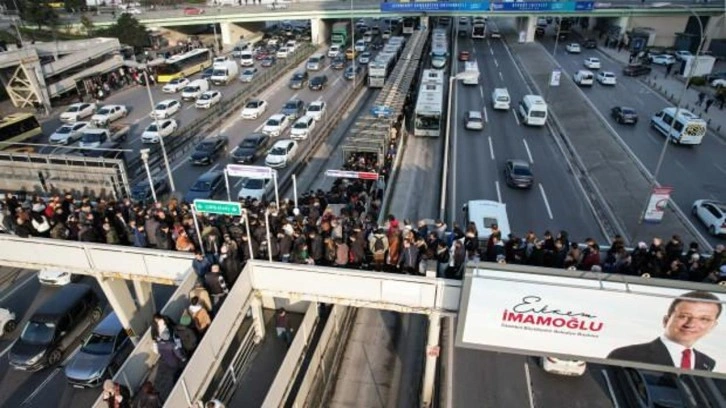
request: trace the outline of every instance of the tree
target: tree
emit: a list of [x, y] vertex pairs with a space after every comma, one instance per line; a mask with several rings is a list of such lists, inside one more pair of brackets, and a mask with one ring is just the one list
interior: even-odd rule
[[19, 4], [21, 19], [33, 24], [36, 24], [39, 30], [45, 25], [49, 27], [52, 27], [57, 25], [59, 21], [59, 17], [55, 10], [48, 5], [48, 4], [30, 0], [25, 0]]
[[148, 32], [145, 26], [140, 23], [132, 16], [128, 14], [122, 14], [117, 20], [115, 24], [97, 32], [94, 35], [110, 37], [115, 37], [119, 39], [120, 43], [134, 47], [136, 51], [140, 51], [143, 47], [148, 45], [149, 39]]
[[92, 35], [94, 31], [94, 24], [93, 22], [87, 15], [83, 14], [80, 19], [80, 21], [83, 26], [85, 30], [87, 35]]

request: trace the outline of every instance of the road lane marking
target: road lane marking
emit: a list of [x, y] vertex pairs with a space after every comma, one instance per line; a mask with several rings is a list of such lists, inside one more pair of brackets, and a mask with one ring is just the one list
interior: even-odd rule
[[530, 163], [533, 164], [533, 158], [530, 149], [526, 140], [527, 139], [522, 139], [528, 156]]
[[[0, 358], [2, 358], [5, 354], [9, 352], [9, 351], [17, 341], [18, 340], [16, 337], [16, 339], [12, 341], [10, 345], [8, 345], [5, 349], [0, 352]], [[16, 329], [17, 331], [17, 328]]]
[[484, 96], [484, 93], [483, 86], [480, 86], [479, 88], [481, 97], [483, 100]]
[[494, 58], [494, 63], [497, 68], [498, 68], [498, 62], [496, 58]]
[[726, 169], [725, 169], [717, 164], [715, 163], [714, 162], [714, 166], [721, 172], [725, 174], [726, 174]]
[[528, 364], [525, 360], [524, 364], [525, 376], [527, 386], [529, 403], [530, 408], [535, 408], [533, 390], [532, 388], [531, 377]]
[[493, 145], [492, 139], [490, 135], [488, 138], [488, 142], [490, 150], [490, 156], [492, 160], [495, 160]]
[[485, 123], [488, 123], [488, 115], [486, 106], [484, 106], [483, 109], [484, 119]]
[[35, 279], [37, 275], [35, 274], [37, 273], [30, 273], [24, 280], [19, 283], [18, 283], [0, 299], [0, 303], [2, 303], [16, 292], [19, 290], [28, 283]]
[[516, 112], [513, 108], [512, 110], [509, 110], [512, 112], [516, 122], [519, 127], [521, 125]]
[[497, 73], [499, 74], [499, 76], [502, 81], [504, 80], [503, 77], [503, 75], [501, 71]]
[[619, 408], [619, 404], [617, 399], [615, 395], [614, 389], [611, 383], [611, 381], [607, 372], [605, 369], [601, 369], [601, 372], [607, 386], [608, 391], [610, 395], [611, 400], [613, 404], [614, 408]]
[[497, 198], [499, 203], [502, 203], [502, 198], [499, 181], [497, 181], [499, 180], [495, 181], [495, 185], [497, 194]]
[[550, 219], [553, 219], [553, 216], [550, 205], [547, 198], [545, 191], [542, 184], [540, 182], [539, 184], [539, 189], [541, 193], [543, 199]]
[[43, 389], [57, 374], [61, 372], [61, 368], [56, 368], [35, 390], [35, 391], [28, 396], [23, 402], [20, 406], [25, 406], [29, 404]]
[[504, 47], [508, 54], [519, 75], [522, 80], [522, 82], [526, 84], [527, 82], [520, 68], [517, 64], [508, 46], [505, 43]]
[[493, 57], [494, 53], [493, 48], [490, 47], [489, 50], [490, 48], [490, 53]]

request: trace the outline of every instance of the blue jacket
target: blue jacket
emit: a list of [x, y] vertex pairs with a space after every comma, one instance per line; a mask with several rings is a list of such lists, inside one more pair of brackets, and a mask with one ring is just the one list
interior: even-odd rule
[[210, 271], [212, 263], [208, 256], [201, 259], [203, 260], [199, 260], [195, 258], [192, 262], [192, 267], [198, 277], [203, 278], [206, 273]]

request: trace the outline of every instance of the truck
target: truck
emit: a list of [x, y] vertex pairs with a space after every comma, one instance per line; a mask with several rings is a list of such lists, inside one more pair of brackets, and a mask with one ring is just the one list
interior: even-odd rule
[[331, 44], [337, 44], [343, 47], [347, 46], [351, 31], [350, 30], [350, 21], [341, 21], [334, 24], [332, 28], [331, 39]]
[[84, 149], [117, 149], [121, 147], [123, 141], [125, 141], [130, 128], [130, 126], [122, 124], [116, 125], [111, 124], [108, 128], [88, 128], [83, 130], [83, 135], [78, 145], [79, 148]]
[[232, 60], [226, 60], [228, 61], [218, 62], [213, 65], [213, 71], [210, 79], [213, 84], [218, 86], [221, 85], [227, 85], [238, 76], [239, 70], [239, 66], [236, 61]]

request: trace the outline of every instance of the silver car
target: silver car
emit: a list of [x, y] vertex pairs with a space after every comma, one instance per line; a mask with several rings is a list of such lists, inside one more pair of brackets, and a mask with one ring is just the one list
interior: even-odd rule
[[64, 373], [69, 383], [78, 388], [96, 387], [112, 376], [116, 370], [120, 367], [133, 349], [133, 346], [118, 318], [115, 313], [111, 313], [96, 326], [89, 337], [85, 340], [81, 348], [67, 364], [64, 368]]

